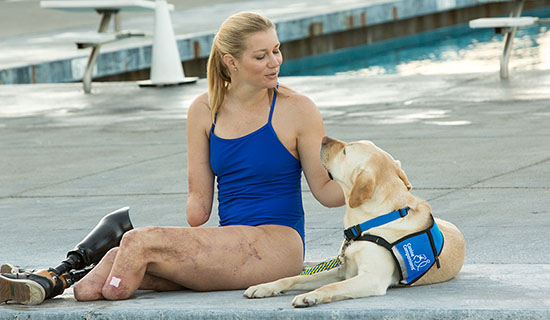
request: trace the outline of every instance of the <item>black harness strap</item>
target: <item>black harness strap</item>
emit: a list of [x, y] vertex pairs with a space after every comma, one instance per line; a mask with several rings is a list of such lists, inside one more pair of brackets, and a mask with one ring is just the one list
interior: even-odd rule
[[428, 230], [427, 232], [434, 257], [435, 257], [435, 261], [438, 269], [441, 267], [440, 264], [439, 257], [435, 243], [431, 230]]
[[384, 238], [377, 236], [367, 234], [363, 235], [362, 235], [355, 240], [366, 241], [372, 242], [385, 248], [391, 252], [392, 250], [392, 245], [387, 241]]
[[[398, 260], [393, 252], [392, 248], [393, 246], [388, 241], [381, 237], [368, 234], [367, 234], [359, 236], [356, 240], [361, 241], [365, 241], [372, 242], [386, 249], [390, 252], [392, 257], [398, 267], [400, 265]], [[399, 271], [400, 281], [403, 280], [403, 276], [401, 271], [400, 273]]]

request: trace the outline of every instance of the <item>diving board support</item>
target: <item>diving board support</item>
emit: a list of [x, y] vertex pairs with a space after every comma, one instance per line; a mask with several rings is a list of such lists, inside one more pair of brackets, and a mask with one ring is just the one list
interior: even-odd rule
[[532, 26], [538, 24], [550, 23], [550, 19], [540, 19], [537, 17], [520, 17], [524, 6], [525, 0], [514, 0], [510, 12], [510, 16], [508, 17], [482, 18], [469, 21], [470, 28], [493, 28], [496, 33], [500, 34], [504, 33], [504, 46], [500, 61], [500, 79], [508, 79], [509, 75], [508, 66], [510, 58], [510, 53], [513, 46], [513, 39], [518, 28]]
[[[91, 88], [93, 68], [96, 63], [97, 58], [99, 53], [101, 43], [98, 43], [92, 46], [92, 50], [88, 59], [86, 67], [83, 76], [83, 89], [85, 93], [91, 93]], [[97, 33], [105, 33], [109, 25], [110, 21], [112, 15], [118, 15], [118, 11], [102, 11], [98, 10], [98, 14], [102, 14], [101, 22]], [[120, 31], [119, 29], [114, 31]]]
[[155, 15], [154, 41], [152, 48], [152, 61], [150, 71], [150, 80], [140, 81], [137, 83], [142, 87], [158, 87], [178, 85], [189, 83], [193, 83], [197, 81], [199, 77], [185, 77], [173, 28], [168, 7], [166, 0], [156, 0]]
[[[513, 44], [513, 39], [518, 28], [519, 27], [515, 26], [510, 28], [510, 31], [506, 32], [505, 36], [505, 42], [503, 52], [501, 57], [500, 70], [500, 79], [508, 79], [509, 75], [508, 64], [509, 64], [510, 52], [512, 48]], [[514, 1], [510, 15], [511, 18], [517, 18], [521, 16], [521, 14], [525, 0], [518, 1]]]
[[[121, 31], [119, 11], [155, 11], [155, 27], [153, 49], [153, 64], [151, 70], [153, 77], [144, 85], [153, 86], [162, 86], [196, 82], [198, 77], [185, 77], [183, 71], [169, 12], [174, 10], [174, 5], [163, 0], [150, 1], [146, 0], [41, 0], [40, 7], [47, 9], [55, 9], [73, 12], [96, 12], [101, 15], [101, 21], [97, 32], [79, 33], [74, 41], [79, 49], [91, 47], [91, 52], [89, 56], [82, 80], [85, 93], [91, 93], [92, 79], [92, 73], [98, 57], [101, 45], [135, 36], [144, 36], [144, 32]], [[112, 18], [115, 33], [106, 32]]]

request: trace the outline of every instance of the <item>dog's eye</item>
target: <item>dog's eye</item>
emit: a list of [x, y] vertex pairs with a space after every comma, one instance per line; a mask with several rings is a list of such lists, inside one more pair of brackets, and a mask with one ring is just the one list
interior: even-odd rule
[[346, 155], [346, 148], [343, 148], [343, 154]]

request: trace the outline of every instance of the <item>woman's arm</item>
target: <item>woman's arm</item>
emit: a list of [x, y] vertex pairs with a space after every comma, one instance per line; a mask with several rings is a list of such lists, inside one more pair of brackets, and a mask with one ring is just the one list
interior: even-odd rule
[[211, 122], [206, 93], [197, 98], [191, 105], [188, 112], [187, 123], [188, 169], [188, 188], [187, 211], [187, 221], [191, 227], [199, 226], [207, 222], [211, 214], [214, 189], [214, 175], [211, 169], [209, 158], [209, 133]]
[[296, 108], [298, 113], [296, 118], [298, 127], [297, 134], [297, 147], [305, 177], [314, 196], [321, 204], [327, 207], [337, 207], [345, 204], [345, 200], [343, 192], [339, 184], [329, 178], [327, 171], [321, 164], [320, 157], [321, 142], [324, 135], [324, 129], [323, 120], [320, 113], [314, 103], [305, 96], [297, 95], [296, 102], [300, 107]]

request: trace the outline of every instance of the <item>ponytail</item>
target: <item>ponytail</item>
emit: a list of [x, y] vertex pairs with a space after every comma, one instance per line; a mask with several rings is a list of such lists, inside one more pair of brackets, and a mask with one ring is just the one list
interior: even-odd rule
[[215, 116], [222, 104], [226, 94], [228, 86], [231, 81], [227, 67], [224, 63], [221, 51], [218, 49], [216, 43], [217, 37], [216, 35], [208, 61], [207, 68], [208, 90], [208, 95], [211, 119], [214, 123]]

